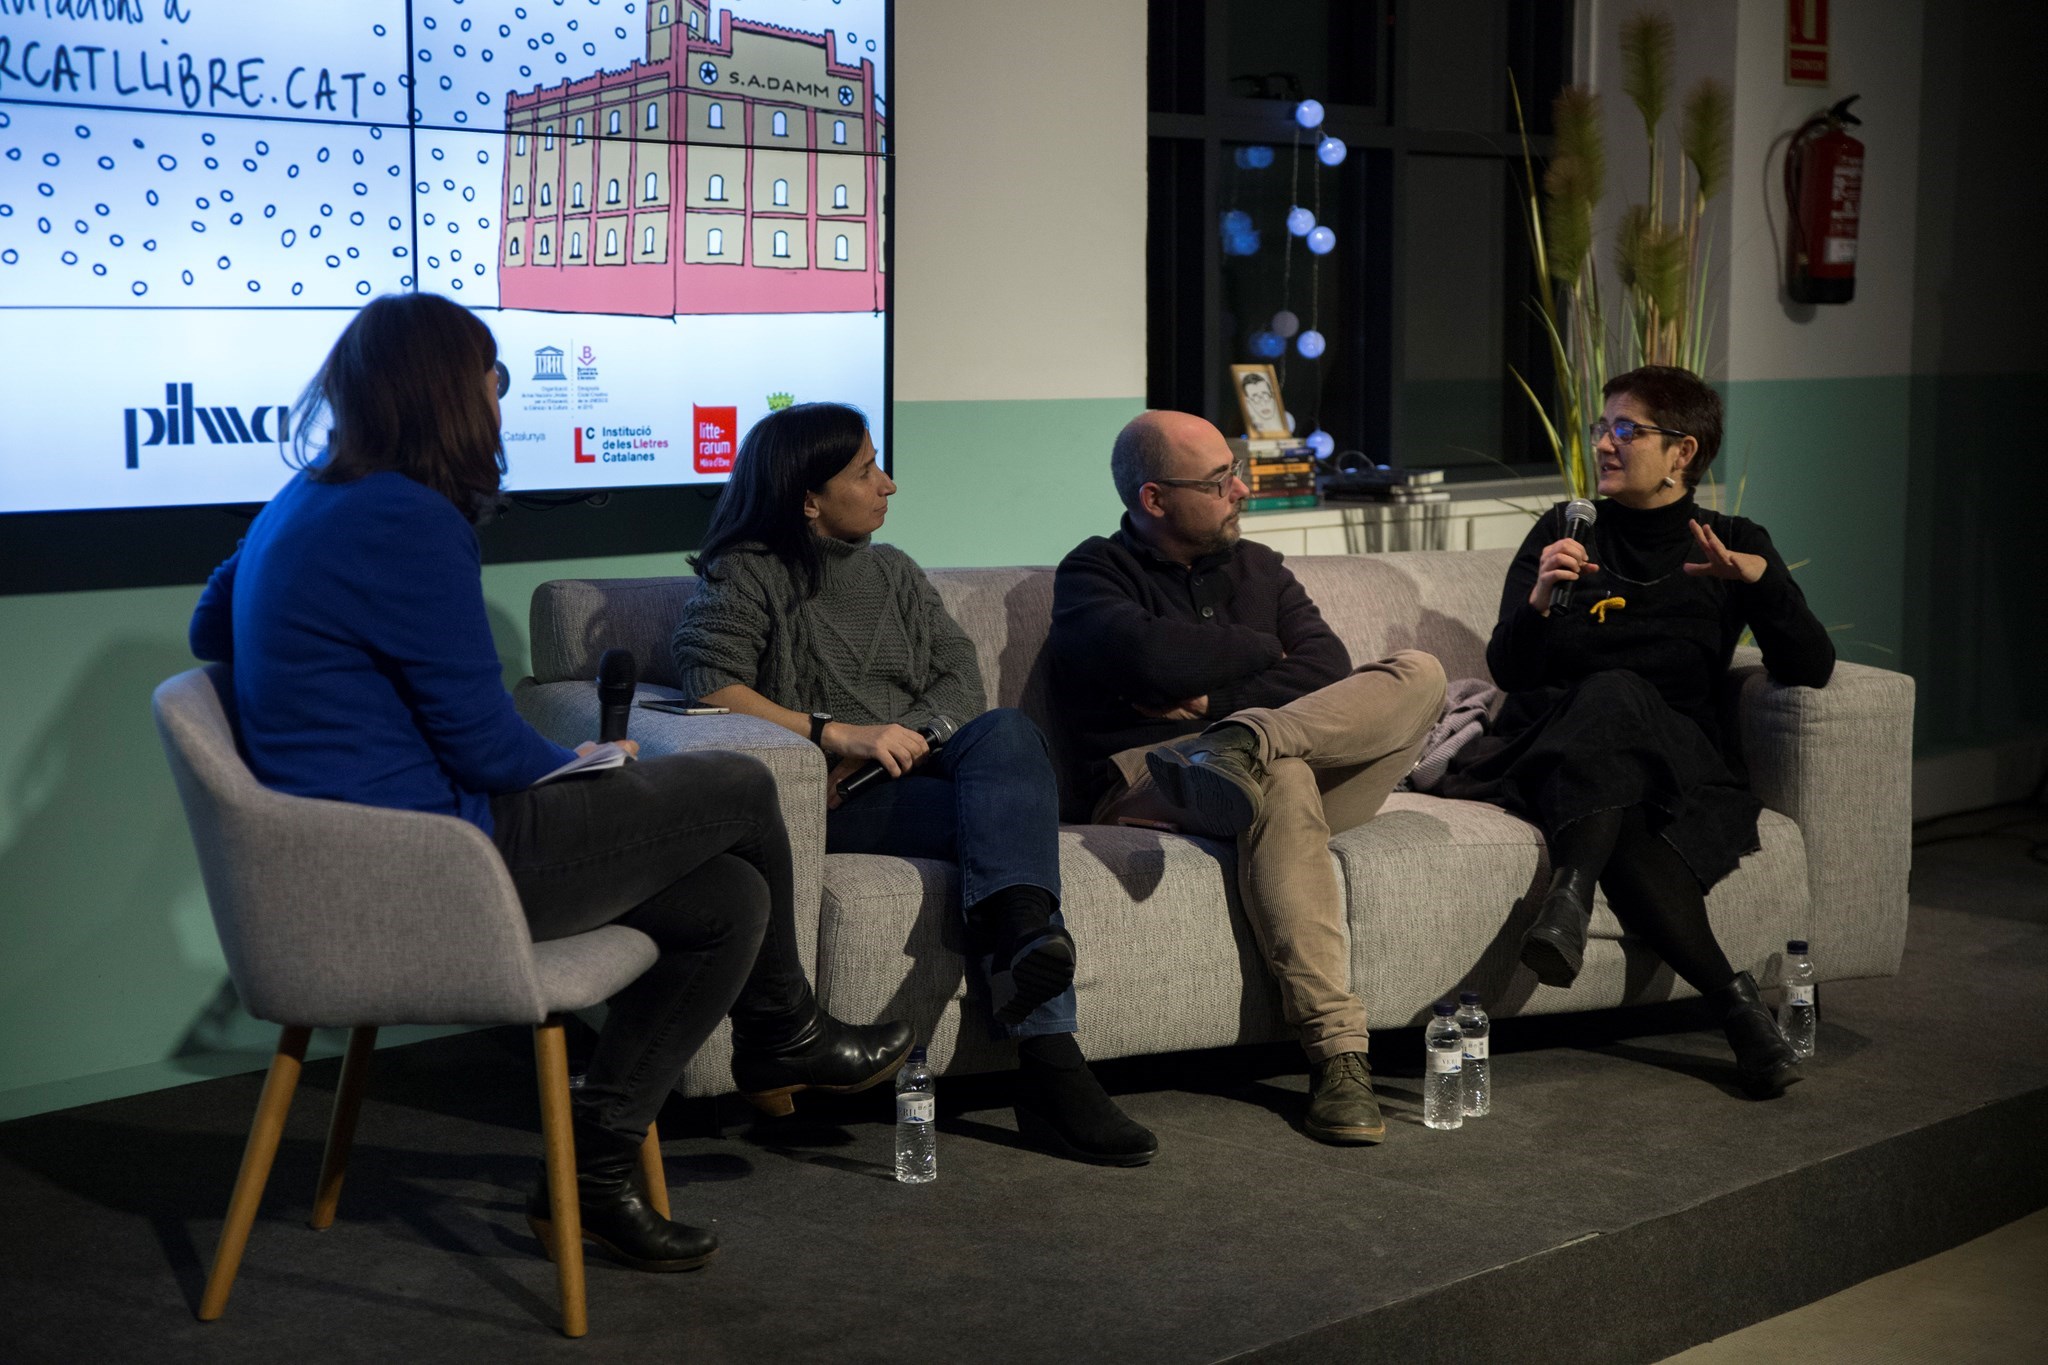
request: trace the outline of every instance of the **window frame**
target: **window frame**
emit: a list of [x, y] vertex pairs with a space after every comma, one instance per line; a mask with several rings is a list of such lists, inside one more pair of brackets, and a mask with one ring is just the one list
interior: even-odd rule
[[[1236, 335], [1221, 334], [1227, 307], [1220, 221], [1236, 146], [1271, 145], [1281, 166], [1300, 133], [1304, 150], [1312, 138], [1292, 118], [1297, 99], [1314, 96], [1325, 103], [1323, 130], [1344, 140], [1350, 152], [1342, 165], [1324, 175], [1325, 220], [1337, 229], [1338, 314], [1352, 320], [1340, 339], [1323, 314], [1331, 343], [1325, 359], [1301, 362], [1290, 345], [1286, 360], [1316, 367], [1318, 393], [1303, 425], [1329, 430], [1339, 451], [1359, 450], [1376, 463], [1399, 464], [1409, 444], [1403, 418], [1408, 165], [1415, 156], [1478, 158], [1496, 162], [1516, 187], [1504, 200], [1500, 449], [1488, 453], [1505, 463], [1447, 467], [1447, 478], [1530, 476], [1554, 471], [1536, 416], [1505, 370], [1512, 364], [1544, 395], [1554, 385], [1547, 346], [1522, 305], [1537, 286], [1518, 212], [1523, 147], [1511, 124], [1488, 133], [1404, 126], [1410, 88], [1430, 79], [1419, 58], [1403, 63], [1409, 15], [1430, 0], [1358, 0], [1375, 35], [1372, 103], [1341, 104], [1299, 88], [1262, 99], [1230, 86], [1229, 0], [1148, 0], [1147, 405], [1201, 413], [1230, 433], [1241, 429], [1227, 367], [1252, 360]], [[1539, 178], [1550, 149], [1549, 106], [1557, 88], [1570, 80], [1573, 9], [1544, 0], [1503, 0], [1506, 67], [1518, 82]]]

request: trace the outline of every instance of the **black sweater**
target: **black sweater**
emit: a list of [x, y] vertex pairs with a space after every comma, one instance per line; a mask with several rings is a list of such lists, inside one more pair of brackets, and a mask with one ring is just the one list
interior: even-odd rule
[[[1809, 608], [1765, 530], [1749, 520], [1701, 508], [1689, 497], [1664, 507], [1640, 511], [1603, 499], [1588, 550], [1601, 571], [1579, 581], [1572, 609], [1543, 616], [1528, 604], [1543, 548], [1563, 536], [1563, 503], [1546, 512], [1527, 536], [1510, 568], [1486, 659], [1496, 682], [1509, 692], [1568, 685], [1595, 671], [1629, 669], [1649, 680], [1676, 710], [1694, 719], [1717, 743], [1721, 738], [1715, 704], [1718, 686], [1745, 627], [1753, 631], [1770, 677], [1783, 684], [1820, 687], [1830, 678], [1836, 655], [1827, 632]], [[1715, 533], [1730, 551], [1763, 556], [1769, 567], [1755, 584], [1684, 573], [1682, 564], [1704, 560], [1687, 523], [1693, 518]], [[1623, 598], [1627, 606], [1610, 609], [1603, 624], [1587, 610], [1610, 596]]]
[[[1348, 652], [1275, 550], [1247, 541], [1186, 567], [1158, 555], [1133, 533], [1127, 517], [1116, 535], [1088, 539], [1068, 555], [1057, 570], [1049, 646], [1056, 706], [1087, 769], [1091, 793], [1106, 781], [1108, 755], [1192, 733], [1240, 708], [1284, 704], [1346, 676], [1351, 667]], [[1207, 717], [1189, 722], [1141, 716], [1133, 704], [1162, 709], [1198, 696], [1208, 697]]]

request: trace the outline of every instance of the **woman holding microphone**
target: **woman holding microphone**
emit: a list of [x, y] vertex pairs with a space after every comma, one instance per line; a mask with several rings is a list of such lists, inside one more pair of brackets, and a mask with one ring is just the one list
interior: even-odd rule
[[1721, 399], [1689, 371], [1652, 365], [1608, 381], [1602, 418], [1594, 425], [1598, 463], [1597, 519], [1583, 537], [1567, 534], [1563, 504], [1541, 517], [1510, 567], [1487, 657], [1496, 682], [1510, 694], [1489, 734], [1457, 755], [1442, 795], [1498, 802], [1541, 827], [1554, 874], [1520, 954], [1545, 985], [1568, 987], [1580, 970], [1596, 883], [1627, 931], [1647, 944], [1712, 1004], [1736, 1054], [1739, 1083], [1754, 1098], [1771, 1098], [1802, 1077], [1794, 1056], [1747, 972], [1735, 972], [1708, 923], [1704, 895], [1758, 846], [1758, 802], [1731, 761], [1732, 737], [1723, 733], [1717, 702], [1738, 638], [1752, 630], [1771, 678], [1782, 685], [1825, 686], [1835, 662], [1831, 643], [1761, 525], [1697, 505], [1693, 491], [1721, 445]]
[[[575, 756], [527, 726], [505, 692], [484, 605], [475, 523], [495, 506], [502, 474], [495, 339], [476, 317], [440, 296], [407, 293], [375, 299], [349, 323], [299, 402], [296, 421], [299, 472], [256, 518], [240, 548], [212, 574], [190, 625], [194, 654], [231, 665], [238, 738], [257, 778], [288, 794], [459, 816], [490, 835], [504, 858], [536, 941], [566, 937], [615, 921], [646, 933], [660, 949], [654, 966], [612, 998], [582, 1086], [571, 1096], [583, 1235], [637, 1269], [694, 1269], [716, 1251], [715, 1233], [662, 1219], [633, 1187], [637, 1149], [688, 1060], [725, 1015], [734, 1019], [735, 1061], [759, 1088], [861, 1090], [894, 1073], [911, 1045], [908, 1025], [847, 1026], [819, 1009], [796, 952], [790, 854], [774, 785], [765, 767], [741, 755], [692, 752], [535, 787], [533, 783]], [[527, 1209], [546, 1245], [548, 1208], [543, 1181]], [[308, 434], [324, 426], [324, 447], [313, 456]]]

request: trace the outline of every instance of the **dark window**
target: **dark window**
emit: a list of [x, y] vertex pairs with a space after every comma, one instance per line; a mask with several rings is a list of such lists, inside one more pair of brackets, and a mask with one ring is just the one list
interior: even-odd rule
[[[1452, 477], [1550, 470], [1552, 461], [1509, 365], [1548, 392], [1548, 354], [1523, 305], [1535, 283], [1521, 217], [1521, 151], [1508, 90], [1510, 71], [1518, 85], [1541, 175], [1552, 99], [1568, 75], [1571, 7], [1562, 0], [1151, 0], [1149, 44], [1148, 256], [1148, 404], [1200, 413], [1234, 436], [1242, 431], [1228, 374], [1231, 363], [1273, 363], [1299, 434], [1327, 431], [1337, 451], [1360, 450], [1376, 462], [1449, 467]], [[1295, 118], [1302, 100], [1321, 104], [1320, 132], [1346, 144], [1338, 165], [1317, 158], [1318, 132]], [[1295, 208], [1335, 234], [1335, 246], [1320, 255], [1288, 226]]]

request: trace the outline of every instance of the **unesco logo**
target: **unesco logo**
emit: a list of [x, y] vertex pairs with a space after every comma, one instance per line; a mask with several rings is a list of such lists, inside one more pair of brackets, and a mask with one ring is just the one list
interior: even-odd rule
[[[124, 413], [126, 468], [139, 469], [139, 452], [144, 447], [198, 445], [202, 433], [209, 444], [282, 443], [289, 438], [289, 405], [260, 405], [248, 410], [246, 418], [242, 409], [231, 406], [196, 406], [193, 385], [189, 383], [166, 383], [163, 408], [127, 408]], [[149, 425], [146, 437], [141, 430], [144, 418]]]

